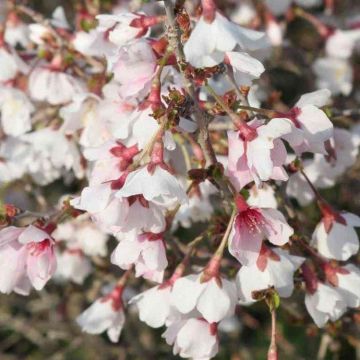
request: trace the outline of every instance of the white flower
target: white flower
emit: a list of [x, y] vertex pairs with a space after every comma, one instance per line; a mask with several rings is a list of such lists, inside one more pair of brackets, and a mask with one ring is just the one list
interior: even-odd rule
[[191, 319], [175, 322], [169, 326], [162, 336], [169, 345], [174, 345], [173, 350], [174, 355], [180, 354], [179, 355], [184, 358], [191, 358], [201, 360], [207, 360], [215, 356], [218, 351], [218, 341], [216, 324], [210, 324], [204, 320], [191, 318]]
[[354, 214], [348, 213], [340, 213], [342, 220], [341, 222], [335, 219], [332, 223], [330, 230], [327, 230], [323, 219], [317, 226], [312, 236], [312, 245], [318, 249], [319, 253], [328, 258], [345, 261], [355, 254], [359, 252], [359, 240], [354, 227], [360, 227], [360, 217]]
[[30, 101], [25, 93], [19, 90], [11, 88], [0, 88], [0, 101], [1, 123], [3, 130], [6, 135], [17, 136], [21, 135], [31, 130], [32, 125], [31, 122], [31, 114], [35, 109], [33, 105]]
[[162, 169], [161, 166], [156, 166], [153, 173], [149, 172], [146, 166], [132, 172], [127, 177], [124, 185], [116, 194], [117, 197], [127, 197], [135, 195], [142, 195], [147, 200], [163, 206], [169, 207], [174, 205], [178, 202], [183, 203], [187, 201], [187, 196], [180, 182], [166, 170]]
[[253, 50], [264, 47], [264, 33], [255, 31], [241, 27], [230, 21], [216, 11], [214, 20], [209, 22], [202, 16], [197, 23], [184, 47], [186, 58], [194, 67], [204, 67], [215, 66], [223, 61], [226, 52], [233, 51], [237, 44], [243, 50]]
[[179, 317], [179, 314], [175, 307], [171, 303], [171, 295], [172, 286], [165, 283], [162, 285], [156, 286], [148, 290], [137, 295], [130, 300], [128, 304], [136, 304], [139, 311], [139, 316], [140, 320], [144, 322], [149, 326], [154, 328], [158, 328]]
[[336, 290], [342, 295], [346, 302], [348, 307], [354, 308], [358, 308], [360, 305], [360, 272], [359, 268], [352, 264], [349, 264], [342, 267], [341, 269], [346, 270], [343, 272], [337, 272], [336, 274], [338, 282]]
[[248, 303], [257, 301], [253, 298], [252, 293], [255, 291], [265, 290], [273, 286], [280, 296], [286, 298], [291, 296], [294, 288], [294, 284], [293, 277], [294, 273], [301, 265], [304, 262], [305, 258], [290, 255], [288, 252], [281, 249], [271, 248], [273, 249], [261, 253], [256, 264], [248, 266], [242, 266], [237, 275], [236, 282], [241, 302]]
[[322, 89], [326, 88], [331, 91], [332, 95], [336, 95], [341, 94], [347, 96], [351, 93], [353, 86], [353, 70], [352, 66], [348, 60], [339, 58], [327, 57], [322, 58], [318, 58], [313, 64], [313, 69], [316, 76], [316, 82], [317, 88]]
[[162, 282], [164, 273], [168, 263], [166, 256], [166, 252], [162, 236], [162, 234], [157, 234], [145, 233], [140, 235], [136, 235], [132, 237], [128, 234], [119, 233], [118, 237], [120, 241], [111, 256], [111, 262], [116, 265], [125, 270], [130, 268], [132, 264], [135, 264], [135, 272], [137, 277], [142, 276], [147, 279], [157, 282]]
[[[333, 135], [333, 125], [325, 113], [318, 108], [328, 104], [331, 93], [327, 88], [302, 95], [299, 100], [289, 112], [284, 114], [278, 114], [293, 121], [293, 127], [292, 132], [283, 136], [290, 144], [297, 153], [308, 152], [321, 153], [325, 154], [326, 152], [324, 145], [325, 141], [329, 140]], [[276, 122], [276, 119], [271, 120]]]
[[255, 207], [268, 208], [272, 208], [276, 209], [277, 207], [277, 201], [275, 196], [275, 192], [272, 186], [268, 185], [265, 183], [259, 188], [255, 185], [249, 189], [249, 197], [247, 200], [247, 202], [250, 206]]
[[112, 293], [95, 301], [90, 307], [77, 317], [76, 321], [81, 327], [83, 331], [92, 334], [100, 334], [106, 330], [109, 337], [112, 342], [117, 342], [119, 338], [125, 321], [125, 317], [121, 299], [121, 294], [118, 295], [115, 288]]
[[351, 57], [354, 48], [357, 41], [360, 40], [360, 29], [348, 30], [346, 31], [338, 29], [330, 36], [329, 36], [326, 42], [326, 51], [329, 56], [343, 59], [347, 59]]
[[29, 79], [29, 91], [30, 95], [34, 100], [41, 101], [46, 101], [53, 105], [65, 104], [71, 101], [75, 95], [84, 91], [83, 86], [79, 80], [66, 73], [46, 67], [36, 67], [31, 73]]
[[172, 303], [182, 314], [188, 314], [194, 309], [198, 310], [204, 319], [211, 323], [218, 322], [227, 317], [233, 315], [235, 308], [237, 298], [235, 284], [223, 278], [217, 278], [213, 277], [209, 280], [205, 282], [201, 282], [202, 274], [198, 275], [190, 275], [182, 277], [175, 281], [171, 295]]
[[346, 310], [347, 306], [345, 301], [341, 294], [334, 288], [330, 286], [318, 282], [316, 291], [312, 294], [308, 292], [305, 296], [305, 304], [308, 311], [311, 316], [318, 327], [323, 327], [329, 320], [334, 321], [338, 319], [343, 315]]
[[70, 280], [77, 284], [82, 284], [87, 276], [91, 273], [92, 269], [91, 263], [88, 258], [85, 257], [81, 251], [77, 250], [67, 250], [62, 253], [57, 253], [57, 270], [54, 276], [60, 280]]
[[4, 47], [0, 47], [0, 61], [1, 65], [0, 70], [0, 82], [6, 82], [15, 78], [19, 70], [20, 72], [26, 73], [28, 69], [27, 65], [19, 58], [15, 52], [14, 53], [6, 50]]

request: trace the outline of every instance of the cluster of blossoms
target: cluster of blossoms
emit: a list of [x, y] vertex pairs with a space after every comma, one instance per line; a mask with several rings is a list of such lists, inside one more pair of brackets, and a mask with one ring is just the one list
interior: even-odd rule
[[[280, 298], [290, 298], [295, 290], [300, 293], [309, 314], [318, 327], [337, 320], [350, 308], [358, 308], [360, 304], [360, 270], [356, 263], [359, 241], [355, 228], [360, 226], [360, 217], [352, 213], [334, 209], [317, 190], [333, 187], [346, 170], [356, 162], [360, 144], [359, 130], [334, 126], [331, 104], [335, 96], [352, 92], [353, 72], [350, 59], [360, 36], [359, 24], [354, 21], [344, 30], [317, 19], [306, 9], [323, 5], [321, 0], [265, 1], [261, 10], [263, 22], [252, 2], [242, 1], [230, 20], [212, 0], [201, 0], [197, 9], [183, 1], [166, 0], [146, 5], [147, 13], [130, 11], [126, 3], [114, 8], [112, 14], [93, 14], [84, 10], [76, 14], [75, 31], [61, 8], [56, 9], [51, 19], [46, 19], [24, 6], [10, 1], [0, 36], [0, 186], [26, 181], [31, 192], [60, 180], [68, 189], [79, 189], [64, 196], [41, 216], [16, 205], [27, 201], [12, 194], [1, 209], [0, 244], [0, 292], [28, 295], [32, 289], [41, 290], [51, 278], [60, 284], [69, 281], [82, 285], [108, 256], [111, 262], [105, 266], [115, 272], [117, 267], [126, 272], [76, 319], [83, 331], [93, 334], [107, 333], [111, 342], [117, 342], [125, 322], [126, 307], [137, 309], [141, 321], [154, 328], [166, 327], [162, 337], [182, 358], [211, 359], [219, 350], [219, 333], [226, 322], [236, 316], [237, 308], [264, 300], [272, 313], [273, 329], [268, 359], [277, 359], [275, 315]], [[271, 102], [261, 86], [273, 48], [284, 43], [284, 13], [305, 19], [317, 29], [324, 42], [324, 53], [312, 63], [318, 89], [300, 96], [291, 108], [282, 103], [269, 109]], [[139, 277], [158, 284], [125, 300], [124, 290]], [[315, 202], [322, 217], [310, 230], [300, 208]], [[194, 240], [178, 235], [185, 228], [195, 228]], [[34, 194], [42, 208], [45, 195]]]

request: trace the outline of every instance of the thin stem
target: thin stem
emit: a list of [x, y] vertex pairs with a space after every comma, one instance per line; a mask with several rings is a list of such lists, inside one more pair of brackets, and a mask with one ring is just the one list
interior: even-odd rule
[[235, 218], [237, 214], [237, 210], [234, 208], [233, 210], [229, 221], [227, 227], [220, 244], [214, 255], [216, 257], [222, 257], [230, 235]]
[[276, 341], [276, 332], [277, 334], [276, 327], [276, 312], [275, 307], [274, 307], [271, 312], [271, 341], [268, 352], [267, 357], [268, 360], [277, 360], [278, 358], [277, 346]]
[[201, 107], [199, 105], [194, 85], [191, 80], [187, 77], [185, 72], [186, 62], [185, 56], [181, 40], [181, 31], [175, 18], [174, 7], [172, 0], [165, 0], [164, 3], [167, 19], [168, 27], [168, 38], [170, 47], [174, 50], [179, 68], [183, 78], [185, 87], [194, 104], [194, 116], [199, 128], [199, 138], [198, 140], [208, 165], [215, 164], [217, 163], [216, 155], [211, 144], [207, 127], [206, 113], [202, 111]]
[[[238, 121], [239, 117], [238, 116], [225, 102], [215, 91], [211, 86], [207, 84], [205, 87], [223, 109], [224, 111], [228, 113], [232, 120], [234, 120]], [[270, 118], [274, 116], [274, 110], [262, 109], [244, 105], [238, 105], [237, 107], [242, 110], [250, 111], [258, 113], [265, 116], [270, 117]]]

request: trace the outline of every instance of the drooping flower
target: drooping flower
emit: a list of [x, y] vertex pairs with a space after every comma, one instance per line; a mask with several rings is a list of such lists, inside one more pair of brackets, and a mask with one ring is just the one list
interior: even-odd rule
[[164, 333], [162, 336], [169, 345], [173, 345], [173, 351], [174, 355], [179, 354], [181, 357], [186, 358], [200, 359], [207, 360], [214, 357], [218, 351], [217, 323], [210, 324], [204, 319], [191, 318], [172, 323]]
[[228, 131], [229, 150], [228, 175], [236, 187], [240, 189], [253, 180], [258, 184], [262, 181], [266, 181], [270, 179], [279, 180], [287, 180], [288, 176], [283, 168], [286, 158], [287, 153], [284, 145], [280, 138], [285, 136], [291, 132], [291, 125], [289, 120], [280, 120], [271, 121], [266, 125], [262, 122], [257, 120], [247, 124], [239, 124], [239, 131]]
[[232, 22], [218, 12], [213, 1], [207, 0], [202, 0], [203, 9], [203, 13], [192, 32], [190, 38], [185, 44], [184, 49], [186, 57], [190, 64], [196, 67], [209, 67], [214, 66], [222, 62], [226, 53], [234, 50], [237, 45], [240, 47], [241, 51], [255, 50], [264, 47], [265, 43], [265, 35], [264, 33], [244, 28]]
[[148, 167], [143, 167], [130, 173], [127, 177], [124, 186], [117, 192], [116, 196], [121, 197], [127, 197], [135, 195], [142, 195], [147, 200], [166, 207], [174, 206], [177, 202], [182, 203], [187, 202], [187, 196], [182, 186], [176, 177], [174, 176], [168, 171], [159, 166], [155, 166], [153, 173], [149, 171]]
[[112, 342], [117, 342], [120, 336], [125, 320], [124, 309], [122, 299], [123, 287], [117, 286], [107, 295], [102, 297], [94, 302], [94, 303], [76, 318], [77, 322], [84, 332], [92, 334], [100, 334], [105, 331], [106, 331], [109, 338]]
[[234, 314], [237, 299], [236, 292], [236, 288], [234, 283], [222, 277], [218, 274], [209, 276], [209, 271], [211, 268], [211, 261], [206, 269], [201, 273], [197, 275], [193, 274], [181, 277], [175, 281], [171, 294], [171, 299], [172, 303], [181, 314], [189, 314], [196, 309], [206, 321], [210, 323], [217, 323], [225, 318]]
[[253, 296], [253, 291], [259, 291], [274, 287], [279, 295], [286, 298], [291, 296], [294, 288], [294, 281], [293, 279], [294, 273], [301, 265], [306, 258], [291, 255], [286, 251], [274, 248], [270, 249], [263, 245], [262, 249], [256, 263], [249, 266], [242, 266], [237, 275], [236, 282], [239, 294], [240, 300], [245, 303], [251, 303], [257, 300]]
[[268, 208], [258, 208], [249, 206], [242, 197], [238, 196], [236, 201], [238, 209], [238, 213], [234, 222], [232, 231], [229, 238], [229, 252], [242, 264], [248, 266], [253, 264], [257, 261], [262, 245], [263, 240], [268, 239], [273, 245], [281, 246], [289, 241], [289, 237], [293, 234], [293, 230], [287, 223], [282, 213], [276, 209]]
[[292, 121], [293, 127], [291, 132], [283, 136], [284, 139], [288, 141], [294, 150], [299, 154], [306, 152], [322, 153], [326, 154], [324, 143], [333, 136], [333, 125], [325, 113], [318, 108], [328, 104], [331, 93], [327, 88], [310, 93], [304, 94], [290, 111], [283, 113], [277, 113], [274, 117], [272, 121], [278, 121], [282, 118], [286, 118]]
[[156, 282], [162, 282], [165, 270], [168, 264], [164, 242], [162, 233], [157, 234], [145, 233], [138, 235], [134, 235], [118, 233], [118, 237], [120, 241], [111, 256], [111, 262], [116, 265], [125, 270], [130, 268], [134, 263], [136, 276], [141, 276]]
[[330, 259], [333, 259], [345, 261], [355, 254], [359, 251], [359, 240], [354, 227], [360, 227], [360, 217], [354, 214], [345, 212], [337, 213], [327, 207], [322, 219], [314, 231], [312, 238], [312, 245], [316, 247], [320, 254]]
[[22, 292], [22, 284], [29, 282], [37, 290], [41, 290], [53, 275], [56, 269], [56, 258], [54, 252], [54, 241], [45, 228], [44, 230], [32, 225], [30, 225], [24, 228], [8, 227], [0, 231], [0, 255], [2, 258], [0, 288], [1, 292], [8, 293], [12, 291]]

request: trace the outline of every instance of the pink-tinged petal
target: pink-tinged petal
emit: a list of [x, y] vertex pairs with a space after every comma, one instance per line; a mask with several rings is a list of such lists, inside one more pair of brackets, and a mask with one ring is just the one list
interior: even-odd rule
[[266, 289], [273, 285], [269, 272], [265, 268], [265, 271], [260, 271], [256, 263], [249, 266], [242, 266], [237, 275], [236, 279], [236, 283], [240, 300], [243, 304], [252, 303], [256, 301], [252, 295], [253, 291], [258, 291]]
[[147, 241], [142, 251], [142, 257], [146, 266], [151, 270], [163, 270], [167, 267], [168, 263], [166, 256], [166, 252], [163, 241], [159, 240], [154, 241]]
[[245, 155], [240, 158], [239, 158], [237, 162], [236, 167], [230, 166], [229, 162], [229, 166], [226, 170], [226, 174], [230, 179], [233, 184], [239, 192], [245, 185], [246, 185], [251, 182], [254, 181], [253, 176], [249, 169], [246, 156]]
[[53, 248], [52, 246], [46, 246], [44, 250], [32, 249], [28, 250], [28, 254], [26, 266], [27, 266], [27, 274], [31, 283], [36, 290], [41, 290], [52, 276], [55, 272], [56, 268], [56, 259]]
[[129, 303], [133, 304], [134, 302], [139, 310], [139, 316], [140, 320], [144, 322], [149, 326], [154, 328], [158, 328], [164, 325], [169, 315], [171, 310], [170, 299], [170, 295], [171, 287], [161, 288], [157, 286], [142, 293], [131, 299]]
[[316, 228], [314, 232], [312, 237], [313, 243], [317, 248], [320, 254], [328, 258], [333, 259], [345, 261], [349, 259], [351, 256], [356, 254], [359, 250], [359, 240], [356, 232], [353, 227], [349, 226], [345, 226], [339, 223], [335, 222], [332, 227], [329, 233], [326, 232], [323, 222], [320, 222]]
[[140, 255], [141, 251], [141, 244], [138, 243], [138, 241], [131, 241], [121, 240], [111, 255], [111, 263], [115, 264], [124, 269], [126, 269], [132, 264], [136, 262]]
[[125, 323], [125, 315], [123, 311], [117, 311], [116, 316], [113, 320], [111, 327], [107, 330], [107, 334], [111, 342], [115, 343], [118, 342], [122, 330]]
[[297, 107], [303, 107], [307, 105], [312, 105], [318, 107], [322, 107], [328, 104], [331, 97], [331, 92], [327, 89], [323, 89], [302, 95], [299, 100], [296, 104]]
[[185, 277], [182, 277], [175, 282], [171, 295], [171, 302], [181, 313], [186, 314], [193, 310], [196, 306], [198, 299], [206, 286], [205, 284], [200, 284], [197, 275], [189, 275]]
[[20, 235], [18, 239], [19, 243], [26, 244], [34, 242], [34, 243], [38, 243], [50, 238], [50, 235], [44, 231], [32, 225], [28, 225], [25, 229]]
[[260, 126], [257, 130], [258, 135], [262, 137], [265, 137], [271, 139], [275, 139], [283, 136], [290, 133], [292, 130], [292, 124], [290, 120], [286, 118], [278, 118], [271, 120], [268, 124]]
[[258, 60], [246, 53], [236, 52], [227, 52], [226, 55], [229, 60], [232, 67], [238, 71], [254, 76], [256, 78], [260, 77], [265, 70], [264, 65]]
[[19, 228], [14, 226], [10, 226], [5, 228], [0, 231], [0, 247], [4, 246], [18, 239], [19, 235], [24, 231], [24, 228]]
[[248, 165], [251, 171], [255, 169], [257, 174], [262, 181], [269, 180], [273, 169], [273, 163], [271, 157], [271, 150], [273, 147], [273, 142], [263, 137], [260, 136], [252, 141], [247, 143], [247, 159]]
[[25, 262], [26, 254], [25, 250], [23, 246], [16, 242], [10, 246], [2, 246], [0, 249], [0, 261], [1, 265], [0, 278], [0, 292], [8, 294], [14, 290], [22, 277], [25, 273]]
[[180, 350], [180, 356], [186, 358], [190, 357], [196, 359], [208, 359], [212, 357], [216, 354], [217, 350], [217, 339], [216, 335], [212, 335], [210, 329], [210, 324], [203, 320], [195, 319], [189, 319], [179, 331], [176, 340], [177, 345]]
[[312, 105], [307, 105], [302, 107], [300, 113], [297, 118], [301, 126], [304, 131], [304, 137], [307, 145], [311, 151], [321, 153], [325, 153], [324, 142], [329, 139], [333, 136], [333, 125], [332, 123], [323, 111]]
[[114, 311], [111, 300], [105, 301], [101, 298], [95, 302], [81, 314], [77, 317], [76, 321], [81, 327], [83, 331], [92, 334], [99, 334], [105, 331], [111, 327], [115, 318], [118, 313]]
[[112, 191], [109, 184], [101, 184], [84, 188], [78, 201], [74, 205], [78, 209], [87, 211], [91, 213], [96, 213], [101, 211], [105, 209], [109, 202]]
[[[206, 286], [198, 300], [197, 304], [197, 308], [204, 318], [206, 320], [210, 323], [218, 322], [222, 320], [226, 317], [232, 314], [236, 300], [234, 296], [235, 291], [232, 291], [231, 287], [235, 285], [230, 283], [226, 279], [221, 279], [222, 282], [227, 282], [226, 287], [220, 287], [215, 278], [213, 278], [205, 284]], [[230, 290], [228, 294], [227, 290]]]
[[235, 230], [233, 229], [230, 235], [229, 246], [229, 252], [243, 265], [248, 266], [255, 263], [257, 259], [260, 252], [263, 237], [262, 233], [255, 228], [250, 231], [248, 227], [244, 224], [240, 224]]
[[228, 167], [232, 169], [236, 169], [237, 168], [237, 164], [240, 158], [245, 154], [244, 149], [244, 144], [243, 140], [239, 137], [239, 132], [233, 131], [228, 131], [227, 135], [228, 137], [229, 154], [228, 155]]
[[264, 217], [265, 221], [265, 226], [264, 224], [265, 232], [269, 241], [275, 245], [281, 246], [285, 244], [289, 241], [289, 237], [293, 235], [294, 231], [288, 224], [286, 220], [281, 212], [275, 209], [267, 208], [269, 209], [261, 209], [261, 212]]

